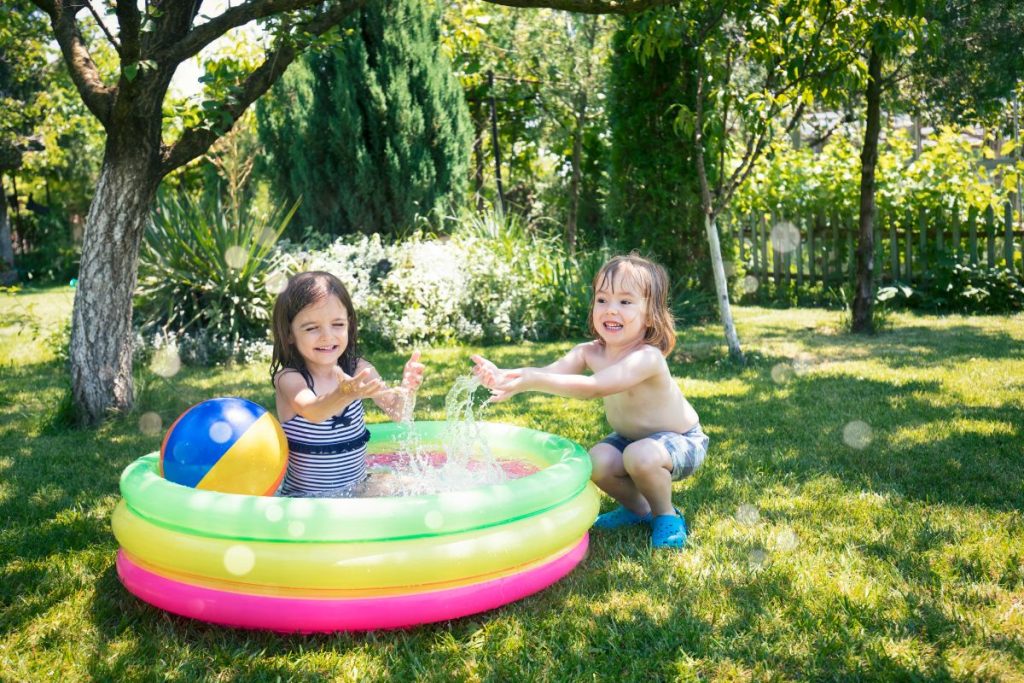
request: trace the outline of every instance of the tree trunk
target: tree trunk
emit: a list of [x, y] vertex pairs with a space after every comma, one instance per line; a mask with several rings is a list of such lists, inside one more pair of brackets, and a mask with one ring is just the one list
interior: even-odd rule
[[573, 133], [573, 143], [571, 163], [572, 167], [570, 186], [569, 208], [566, 227], [566, 245], [570, 254], [574, 254], [577, 240], [577, 226], [582, 169], [582, 151], [584, 131], [586, 119], [587, 96], [585, 91], [581, 91], [578, 95], [575, 102], [575, 127]]
[[873, 238], [876, 207], [875, 202], [875, 174], [878, 157], [878, 146], [881, 124], [880, 112], [882, 56], [877, 46], [872, 46], [868, 64], [868, 80], [866, 96], [866, 124], [861, 159], [861, 173], [856, 283], [851, 326], [852, 333], [874, 333], [873, 309], [874, 295], [873, 265], [874, 261], [874, 247]]
[[710, 251], [717, 299], [730, 357], [740, 363], [745, 362], [731, 312], [731, 307], [728, 294], [727, 283], [717, 227], [715, 219], [709, 212], [705, 212], [705, 225]]
[[8, 217], [6, 192], [3, 183], [2, 176], [0, 176], [0, 285], [7, 286], [14, 284], [17, 280], [17, 274], [14, 268], [14, 257], [10, 222]]
[[79, 276], [74, 305], [70, 355], [72, 391], [78, 422], [95, 425], [111, 410], [128, 412], [133, 404], [132, 369], [133, 340], [132, 317], [132, 299], [137, 281], [138, 252], [160, 178], [157, 156], [138, 144], [138, 136], [129, 144], [121, 144], [109, 137], [99, 180], [87, 217]]
[[484, 167], [485, 161], [484, 157], [483, 140], [486, 130], [486, 115], [481, 98], [472, 101], [471, 115], [474, 127], [474, 138], [473, 145], [474, 167], [473, 183], [478, 213], [485, 209], [484, 198]]

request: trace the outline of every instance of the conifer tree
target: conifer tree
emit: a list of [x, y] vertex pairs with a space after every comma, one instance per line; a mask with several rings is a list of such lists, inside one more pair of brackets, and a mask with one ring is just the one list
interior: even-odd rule
[[435, 3], [401, 0], [391, 3], [375, 3], [354, 14], [343, 28], [352, 34], [332, 50], [308, 54], [296, 62], [274, 88], [272, 97], [257, 105], [260, 136], [269, 153], [264, 166], [280, 199], [287, 204], [302, 195], [303, 202], [293, 226], [311, 226], [318, 232], [335, 235], [359, 232], [392, 234], [410, 229], [417, 216], [429, 216], [460, 200], [468, 180], [471, 127], [462, 90], [440, 48], [438, 10]]

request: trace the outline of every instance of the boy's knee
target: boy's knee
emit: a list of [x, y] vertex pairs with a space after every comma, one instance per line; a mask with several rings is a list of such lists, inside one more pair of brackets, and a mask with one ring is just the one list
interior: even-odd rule
[[644, 439], [630, 444], [623, 453], [623, 463], [626, 471], [630, 473], [656, 470], [665, 468], [665, 462], [667, 455], [659, 444], [649, 439]]
[[589, 452], [592, 467], [591, 480], [596, 483], [604, 480], [621, 473], [622, 468], [621, 461], [621, 457], [616, 450], [604, 444], [598, 444], [592, 448]]

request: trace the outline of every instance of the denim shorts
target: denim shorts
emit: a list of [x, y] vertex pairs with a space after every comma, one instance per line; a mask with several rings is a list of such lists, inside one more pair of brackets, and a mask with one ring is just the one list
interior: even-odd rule
[[[665, 431], [654, 433], [645, 438], [653, 439], [663, 445], [671, 458], [672, 466], [671, 472], [673, 481], [690, 476], [702, 463], [706, 455], [709, 439], [703, 432], [699, 423], [684, 433]], [[633, 441], [614, 432], [599, 443], [607, 443], [622, 453]]]

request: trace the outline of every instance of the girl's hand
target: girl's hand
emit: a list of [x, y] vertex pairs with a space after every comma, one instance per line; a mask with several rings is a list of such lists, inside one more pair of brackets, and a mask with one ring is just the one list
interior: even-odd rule
[[338, 380], [338, 392], [348, 396], [352, 396], [354, 400], [358, 400], [375, 397], [385, 389], [385, 383], [378, 377], [374, 377], [375, 371], [371, 368], [365, 368], [352, 377], [348, 377], [339, 367], [335, 369]]
[[417, 349], [412, 354], [409, 360], [405, 365], [401, 385], [408, 393], [415, 393], [422, 384], [425, 368], [424, 364], [419, 362], [420, 357], [420, 353]]
[[484, 387], [492, 390], [505, 381], [508, 372], [500, 369], [490, 361], [478, 355], [472, 355], [471, 360], [476, 364], [472, 372]]

